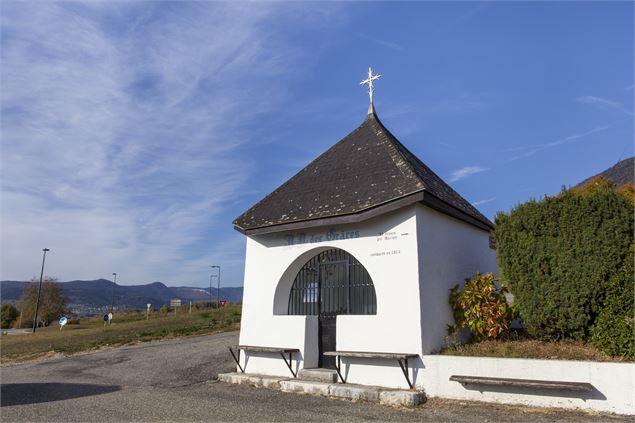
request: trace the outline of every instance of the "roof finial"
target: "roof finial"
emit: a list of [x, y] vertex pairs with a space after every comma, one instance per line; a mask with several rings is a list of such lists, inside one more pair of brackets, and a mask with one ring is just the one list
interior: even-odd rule
[[374, 85], [373, 82], [374, 81], [380, 78], [382, 76], [379, 74], [373, 75], [371, 66], [370, 68], [369, 66], [368, 73], [368, 78], [360, 82], [360, 85], [368, 85], [368, 89], [370, 101], [369, 109], [368, 110], [368, 114], [374, 113], [373, 98]]

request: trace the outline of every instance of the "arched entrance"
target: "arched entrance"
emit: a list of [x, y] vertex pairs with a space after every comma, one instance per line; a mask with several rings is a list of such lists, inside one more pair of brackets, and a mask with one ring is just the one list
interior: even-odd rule
[[335, 358], [323, 356], [323, 352], [336, 350], [336, 318], [337, 314], [360, 315], [369, 315], [376, 314], [376, 296], [374, 287], [371, 277], [361, 263], [346, 251], [339, 249], [330, 249], [320, 253], [309, 259], [296, 275], [289, 296], [288, 315], [317, 315], [319, 323], [319, 367], [335, 368]]

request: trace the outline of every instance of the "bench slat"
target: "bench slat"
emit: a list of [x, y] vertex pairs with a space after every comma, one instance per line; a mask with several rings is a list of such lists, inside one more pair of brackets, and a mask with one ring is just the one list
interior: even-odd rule
[[594, 389], [590, 383], [580, 382], [551, 381], [543, 380], [519, 379], [506, 378], [484, 377], [456, 375], [452, 375], [448, 380], [459, 382], [459, 383], [488, 385], [497, 386], [507, 386], [558, 390], [581, 391], [590, 392]]
[[280, 353], [299, 352], [299, 349], [295, 348], [288, 348], [270, 347], [256, 346], [242, 345], [238, 345], [237, 348], [238, 349], [257, 352], [273, 352]]
[[328, 351], [323, 353], [324, 355], [329, 356], [351, 357], [364, 358], [373, 358], [396, 359], [404, 359], [418, 357], [418, 354], [404, 353], [371, 352], [347, 351]]

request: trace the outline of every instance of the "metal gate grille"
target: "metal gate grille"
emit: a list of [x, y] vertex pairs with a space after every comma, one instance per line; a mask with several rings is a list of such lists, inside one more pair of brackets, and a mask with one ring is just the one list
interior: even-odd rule
[[376, 314], [376, 298], [374, 286], [371, 278], [367, 271], [354, 257], [343, 250], [337, 249], [330, 249], [319, 254], [310, 259], [301, 269], [296, 276], [290, 293], [288, 310], [290, 315], [329, 315], [348, 314], [359, 315]]

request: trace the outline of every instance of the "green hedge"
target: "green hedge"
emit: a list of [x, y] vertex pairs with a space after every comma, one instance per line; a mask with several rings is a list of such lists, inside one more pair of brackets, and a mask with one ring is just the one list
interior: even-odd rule
[[583, 190], [563, 190], [559, 195], [545, 198], [539, 201], [533, 200], [515, 207], [509, 214], [499, 213], [496, 217], [496, 228], [494, 233], [498, 247], [498, 261], [501, 280], [509, 286], [517, 304], [524, 324], [530, 334], [543, 338], [552, 339], [572, 338], [583, 339], [588, 336], [602, 305], [609, 280], [618, 270], [626, 257], [633, 238], [633, 205], [627, 197], [617, 192], [611, 184], [602, 183]]
[[631, 245], [630, 253], [619, 272], [612, 277], [608, 285], [603, 307], [600, 312], [595, 325], [592, 330], [591, 341], [598, 349], [610, 355], [617, 356], [625, 356], [633, 360], [635, 356], [634, 317], [634, 290], [634, 267], [633, 258], [634, 246]]

